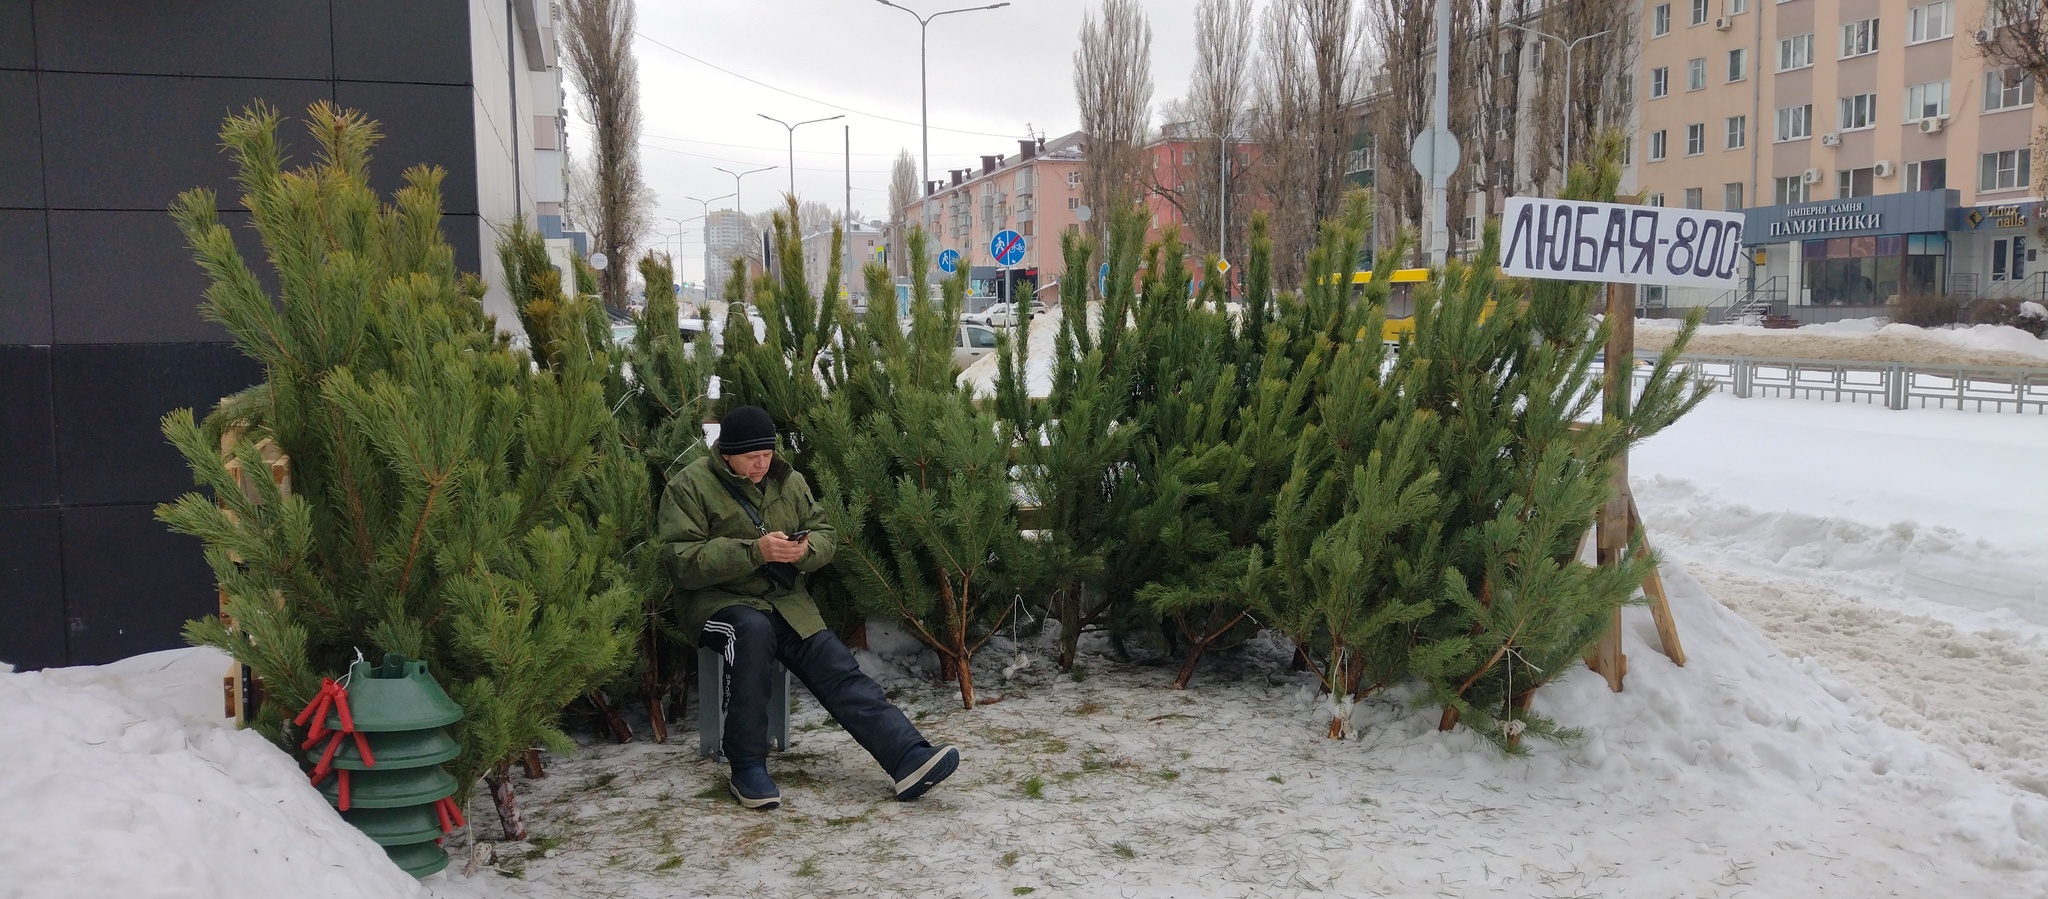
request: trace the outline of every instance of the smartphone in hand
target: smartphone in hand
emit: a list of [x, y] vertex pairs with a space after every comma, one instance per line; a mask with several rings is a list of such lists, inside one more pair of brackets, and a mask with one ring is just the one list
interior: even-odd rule
[[806, 539], [810, 531], [807, 529], [787, 534], [786, 539], [790, 541], [800, 541]]

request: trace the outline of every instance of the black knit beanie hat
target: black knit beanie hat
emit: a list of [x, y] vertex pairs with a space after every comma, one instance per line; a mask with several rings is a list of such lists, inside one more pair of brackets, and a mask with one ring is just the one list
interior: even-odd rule
[[739, 455], [762, 450], [773, 450], [776, 445], [776, 429], [770, 414], [758, 406], [747, 405], [732, 409], [720, 420], [720, 433], [716, 443], [717, 451], [724, 455]]

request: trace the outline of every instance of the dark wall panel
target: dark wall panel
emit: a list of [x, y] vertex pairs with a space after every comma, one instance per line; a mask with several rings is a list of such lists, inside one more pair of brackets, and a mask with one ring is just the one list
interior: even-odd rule
[[[230, 338], [223, 327], [200, 318], [198, 308], [210, 283], [168, 212], [138, 211], [53, 211], [49, 214], [50, 230], [52, 317], [55, 343], [129, 343], [223, 341]], [[222, 210], [219, 221], [230, 229], [246, 263], [255, 271], [266, 290], [275, 291], [275, 279], [246, 211]]]
[[35, 67], [36, 45], [33, 27], [33, 11], [29, 0], [0, 0], [0, 68], [13, 68], [30, 69]]
[[68, 618], [68, 665], [101, 664], [139, 654], [184, 646], [181, 632], [185, 621], [218, 611], [217, 592], [197, 539], [171, 533], [153, 517], [154, 503], [64, 509], [62, 514], [63, 572]]
[[[479, 215], [443, 215], [442, 230], [454, 253], [456, 268], [461, 272], [482, 273], [481, 267], [480, 246], [482, 239], [479, 226], [481, 219]], [[494, 247], [492, 259], [492, 265], [498, 265]]]
[[154, 502], [165, 501], [195, 488], [182, 456], [168, 444], [160, 430], [161, 417], [175, 408], [190, 408], [201, 417], [223, 397], [258, 382], [262, 368], [228, 343], [188, 343], [184, 344], [58, 345], [53, 350], [52, 376], [61, 503], [68, 504]]
[[175, 14], [166, 15], [162, 0], [34, 0], [35, 30], [41, 65], [46, 70], [132, 74], [324, 79], [333, 77], [328, 0], [208, 0], [178, 3]]
[[334, 89], [336, 102], [343, 107], [360, 110], [380, 123], [383, 141], [377, 146], [371, 168], [372, 186], [386, 197], [403, 185], [401, 174], [416, 163], [437, 164], [448, 171], [442, 186], [444, 212], [473, 215], [478, 212], [474, 111], [471, 88], [464, 86], [337, 82]]
[[54, 506], [58, 501], [58, 483], [55, 454], [50, 346], [0, 346], [0, 509], [29, 506]]
[[39, 209], [0, 209], [0, 256], [0, 344], [49, 344], [52, 340], [52, 315], [47, 245], [46, 213]]
[[471, 36], [467, 2], [420, 3], [415, 0], [351, 0], [333, 4], [334, 67], [336, 79], [465, 85], [471, 82]]
[[284, 154], [301, 162], [312, 157], [312, 142], [299, 122], [311, 101], [331, 98], [330, 82], [45, 73], [40, 76], [45, 158], [45, 187], [50, 207], [64, 209], [164, 210], [184, 190], [205, 185], [225, 197], [234, 197], [235, 162], [220, 147], [219, 134], [223, 120], [261, 98], [287, 117], [279, 132]]
[[43, 205], [41, 134], [35, 72], [0, 70], [0, 123], [6, 123], [0, 130], [0, 207], [39, 207]]
[[64, 665], [66, 644], [60, 536], [60, 513], [54, 509], [0, 509], [0, 661], [25, 669]]

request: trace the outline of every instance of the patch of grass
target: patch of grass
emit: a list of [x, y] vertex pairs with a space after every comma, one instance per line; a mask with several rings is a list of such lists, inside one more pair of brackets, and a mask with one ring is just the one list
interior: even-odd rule
[[1034, 774], [1025, 779], [1020, 786], [1020, 790], [1028, 799], [1044, 799], [1044, 779], [1040, 775]]
[[1013, 895], [1021, 896], [1028, 895], [1036, 892], [1035, 888], [1031, 887], [1015, 887], [1012, 891]]
[[1116, 842], [1111, 845], [1111, 850], [1119, 857], [1125, 859], [1134, 859], [1137, 854], [1130, 846], [1122, 842]]
[[531, 860], [544, 858], [547, 852], [560, 846], [563, 841], [559, 836], [550, 835], [535, 837], [530, 842], [532, 847], [523, 855], [526, 859]]
[[807, 878], [819, 876], [821, 872], [817, 866], [816, 861], [816, 856], [811, 856], [806, 858], [795, 871], [795, 876]]
[[1089, 674], [1088, 669], [1084, 666], [1076, 664], [1069, 673], [1070, 678], [1075, 682], [1083, 682], [1088, 679]]
[[670, 855], [655, 866], [654, 871], [658, 873], [673, 870], [680, 867], [684, 862], [683, 858], [679, 855]]
[[1092, 700], [1085, 700], [1074, 708], [1073, 714], [1077, 716], [1083, 716], [1092, 715], [1100, 712], [1103, 708], [1101, 704], [1091, 699]]
[[1276, 784], [1284, 784], [1285, 782], [1284, 778], [1277, 774], [1272, 774], [1266, 778], [1268, 781]]
[[675, 852], [675, 839], [673, 833], [663, 832], [661, 838], [657, 851], [664, 854], [671, 854]]
[[1170, 782], [1178, 779], [1181, 775], [1180, 771], [1172, 769], [1165, 769], [1160, 771], [1158, 776], [1162, 779]]
[[582, 789], [589, 790], [600, 790], [612, 786], [619, 776], [619, 772], [604, 772], [593, 777]]
[[829, 826], [838, 827], [848, 826], [866, 821], [873, 814], [874, 808], [857, 815], [834, 817], [825, 819], [824, 823]]
[[523, 880], [525, 876], [525, 865], [523, 859], [515, 859], [505, 864], [494, 868], [501, 877]]
[[1063, 754], [1069, 751], [1070, 746], [1067, 741], [1057, 738], [1049, 738], [1044, 741], [1043, 747], [1043, 751], [1052, 754]]
[[728, 791], [724, 784], [714, 784], [696, 793], [693, 798], [704, 800], [717, 800], [726, 797]]
[[1019, 852], [1013, 850], [1004, 853], [1000, 859], [1000, 864], [1005, 867], [1014, 867], [1021, 857]]
[[744, 857], [752, 857], [757, 853], [763, 842], [775, 832], [776, 825], [770, 821], [748, 827], [733, 843], [733, 852]]

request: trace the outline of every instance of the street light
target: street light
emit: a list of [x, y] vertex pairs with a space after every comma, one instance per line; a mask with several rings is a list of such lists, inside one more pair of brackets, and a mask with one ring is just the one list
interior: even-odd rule
[[923, 183], [920, 187], [919, 196], [923, 197], [930, 182], [929, 151], [928, 83], [925, 56], [927, 28], [932, 19], [948, 14], [997, 9], [1011, 5], [1006, 1], [989, 5], [946, 10], [927, 16], [923, 16], [905, 6], [886, 0], [875, 0], [883, 5], [905, 11], [917, 19], [920, 25], [920, 58], [923, 172]]
[[[695, 197], [687, 197], [683, 199], [698, 202], [702, 205], [702, 212], [701, 217], [705, 223], [705, 248], [703, 281], [708, 285], [712, 278], [710, 239], [710, 228], [708, 216], [708, 207], [709, 203], [729, 197], [736, 197], [736, 193], [712, 198], [708, 200]], [[677, 254], [680, 255], [680, 243]]]
[[1564, 118], [1563, 169], [1568, 182], [1571, 145], [1571, 122], [1572, 110], [1570, 104], [1572, 82], [1575, 72], [1572, 66], [1572, 54], [1578, 44], [1610, 33], [1611, 29], [1583, 36], [1568, 42], [1560, 36], [1514, 24], [1503, 22], [1507, 26], [1543, 38], [1554, 40], [1564, 47], [1564, 65], [1565, 71], [1563, 104]]
[[735, 209], [744, 214], [743, 206], [740, 199], [740, 189], [741, 179], [746, 175], [770, 171], [776, 167], [768, 166], [743, 172], [737, 172], [721, 167], [714, 167], [715, 170], [731, 175], [735, 178], [735, 192], [731, 195], [735, 200]]
[[803, 125], [841, 119], [846, 117], [842, 114], [829, 117], [803, 121], [793, 124], [787, 123], [779, 119], [765, 114], [757, 113], [758, 116], [783, 126], [787, 130], [789, 145], [789, 194], [794, 197], [794, 130]]

